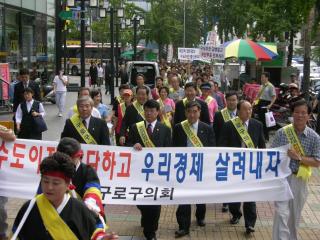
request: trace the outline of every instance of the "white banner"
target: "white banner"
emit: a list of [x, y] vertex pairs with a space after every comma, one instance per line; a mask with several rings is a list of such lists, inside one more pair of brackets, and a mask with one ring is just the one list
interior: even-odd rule
[[184, 61], [192, 61], [198, 59], [199, 59], [200, 54], [199, 53], [199, 49], [197, 48], [178, 48], [178, 59]]
[[[289, 163], [285, 148], [260, 150], [254, 149], [218, 148], [146, 148], [141, 151], [136, 151], [128, 147], [103, 146], [95, 145], [82, 145], [84, 153], [83, 161], [91, 165], [96, 169], [101, 182], [101, 189], [103, 196], [103, 202], [107, 204], [126, 204], [130, 205], [145, 204], [180, 204], [232, 202], [243, 201], [262, 201], [287, 200], [293, 197], [285, 177], [290, 174]], [[18, 198], [31, 199], [35, 194], [40, 181], [39, 166], [41, 159], [55, 151], [57, 142], [47, 141], [25, 140], [19, 139], [14, 142], [2, 142], [0, 149], [0, 195]]]
[[224, 48], [222, 47], [218, 47], [207, 45], [204, 45], [200, 46], [200, 57], [204, 59], [207, 59], [224, 60]]

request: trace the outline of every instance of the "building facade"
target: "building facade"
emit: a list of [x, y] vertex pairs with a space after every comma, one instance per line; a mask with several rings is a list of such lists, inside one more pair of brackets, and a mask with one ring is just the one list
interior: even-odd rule
[[15, 78], [14, 77], [20, 68], [25, 67], [31, 70], [35, 73], [40, 74], [44, 71], [51, 72], [54, 68], [55, 46], [55, 24], [54, 20], [55, 8], [55, 0], [0, 0], [0, 62], [9, 64], [11, 78]]

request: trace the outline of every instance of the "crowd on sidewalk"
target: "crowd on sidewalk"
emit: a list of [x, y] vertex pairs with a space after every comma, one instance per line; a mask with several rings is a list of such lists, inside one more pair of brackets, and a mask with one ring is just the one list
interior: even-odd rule
[[[40, 165], [41, 179], [38, 195], [23, 205], [14, 221], [13, 232], [21, 239], [59, 239], [64, 232], [69, 239], [118, 239], [115, 233], [107, 233], [104, 226], [105, 217], [102, 204], [99, 179], [93, 168], [81, 162], [83, 154], [79, 143], [85, 144], [114, 145], [132, 147], [138, 151], [146, 147], [210, 147], [265, 148], [269, 138], [269, 130], [266, 123], [265, 114], [276, 101], [276, 91], [267, 72], [262, 73], [260, 90], [253, 103], [239, 97], [239, 93], [231, 89], [225, 70], [221, 73], [219, 81], [215, 79], [212, 68], [208, 65], [201, 67], [188, 64], [161, 64], [161, 76], [156, 76], [154, 89], [145, 84], [145, 75], [136, 74], [136, 86], [122, 84], [119, 88], [119, 95], [112, 100], [112, 110], [102, 103], [102, 94], [99, 88], [92, 89], [84, 87], [79, 89], [77, 101], [68, 112], [65, 124], [61, 131], [61, 139], [56, 153], [44, 159]], [[312, 109], [306, 101], [299, 100], [290, 105], [293, 122], [277, 131], [270, 146], [277, 147], [290, 144], [288, 152], [292, 174], [287, 179], [294, 197], [291, 201], [275, 202], [275, 209], [273, 235], [274, 240], [297, 239], [297, 232], [304, 204], [308, 195], [307, 184], [312, 172], [311, 168], [320, 166], [320, 138], [317, 133], [307, 126], [308, 119]], [[27, 70], [22, 69], [19, 76], [20, 82], [14, 87], [14, 108], [15, 132], [18, 138], [35, 139], [40, 140], [46, 128], [44, 119], [45, 111], [40, 99], [38, 86], [31, 81]], [[254, 234], [257, 212], [255, 202], [233, 202], [230, 198], [230, 202], [223, 204], [222, 211], [231, 213], [230, 225], [239, 224], [240, 217], [244, 216], [245, 224], [244, 228], [246, 235]], [[137, 206], [141, 213], [141, 225], [146, 239], [156, 239], [161, 209], [159, 205]], [[177, 207], [176, 216], [178, 227], [174, 237], [179, 238], [189, 234], [191, 222], [191, 205], [185, 204]], [[63, 116], [68, 80], [61, 70], [54, 81], [58, 109], [57, 117]], [[206, 207], [205, 203], [196, 204], [196, 224], [201, 227], [205, 226]], [[3, 213], [0, 225], [0, 239], [5, 239], [6, 231], [4, 205], [6, 199], [0, 196], [0, 209]], [[7, 141], [15, 140], [14, 132], [5, 128], [0, 128], [0, 137]], [[257, 120], [252, 116], [257, 113]]]

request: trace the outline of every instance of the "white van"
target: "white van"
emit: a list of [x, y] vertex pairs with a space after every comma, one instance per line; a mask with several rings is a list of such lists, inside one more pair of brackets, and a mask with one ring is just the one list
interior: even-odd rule
[[150, 88], [154, 88], [155, 84], [155, 78], [160, 75], [160, 73], [158, 65], [156, 62], [142, 61], [132, 61], [127, 63], [126, 67], [127, 79], [127, 83], [131, 85], [132, 86], [136, 86], [136, 78], [137, 74], [143, 74], [145, 77], [145, 85], [149, 86]]

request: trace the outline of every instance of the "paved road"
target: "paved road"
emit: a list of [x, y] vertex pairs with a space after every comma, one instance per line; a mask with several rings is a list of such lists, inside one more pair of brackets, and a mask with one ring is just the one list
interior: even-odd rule
[[[244, 235], [244, 223], [242, 218], [240, 224], [235, 226], [229, 224], [230, 216], [228, 213], [221, 213], [221, 204], [212, 204], [208, 205], [206, 219], [207, 225], [203, 228], [196, 226], [194, 217], [193, 216], [190, 236], [182, 239], [218, 239], [228, 239], [232, 240], [237, 239], [250, 239], [267, 240], [271, 239], [273, 212], [273, 207], [272, 203], [262, 202], [257, 204], [258, 216], [256, 227], [256, 232], [250, 237]], [[142, 230], [140, 226], [140, 214], [135, 206], [107, 205], [106, 212], [111, 232], [114, 231], [121, 235], [121, 239], [143, 239]], [[301, 239], [306, 240], [313, 240], [320, 239], [320, 175], [318, 170], [316, 170], [309, 185], [309, 195], [307, 203], [304, 209], [299, 234]], [[158, 239], [166, 240], [167, 239], [174, 239], [174, 232], [178, 227], [175, 217], [176, 206], [163, 206], [161, 214], [158, 235]], [[47, 114], [45, 118], [48, 125], [49, 129], [44, 135], [44, 140], [58, 140], [64, 124], [65, 119], [57, 117], [57, 109], [55, 105], [49, 104], [44, 104]], [[11, 226], [19, 208], [24, 201], [17, 199], [10, 199], [7, 205], [8, 213], [9, 217], [8, 221]], [[68, 109], [75, 103], [76, 97], [76, 93], [67, 93], [67, 104], [66, 109]], [[104, 102], [108, 104], [110, 100], [109, 96], [104, 96]], [[0, 119], [8, 119], [11, 115], [1, 115]], [[71, 78], [72, 83], [79, 80], [76, 78]]]

